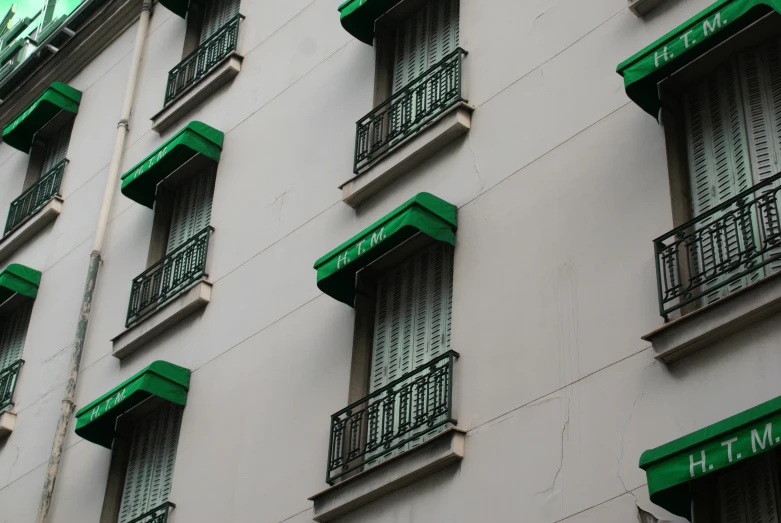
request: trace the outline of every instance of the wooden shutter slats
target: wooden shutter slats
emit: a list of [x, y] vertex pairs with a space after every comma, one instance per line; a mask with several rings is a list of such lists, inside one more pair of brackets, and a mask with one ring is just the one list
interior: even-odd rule
[[25, 341], [32, 310], [32, 302], [25, 304], [4, 320], [0, 326], [0, 370], [3, 370], [17, 361], [22, 358]]

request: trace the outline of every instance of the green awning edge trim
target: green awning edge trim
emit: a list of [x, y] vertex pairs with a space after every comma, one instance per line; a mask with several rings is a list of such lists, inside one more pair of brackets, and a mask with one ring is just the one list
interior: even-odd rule
[[345, 30], [359, 40], [369, 45], [373, 45], [375, 21], [392, 7], [397, 4], [401, 0], [345, 0], [338, 8], [340, 15], [340, 22]]
[[690, 519], [690, 505], [689, 482], [723, 469], [742, 460], [770, 450], [781, 445], [781, 396], [653, 449], [645, 451], [641, 456], [639, 466], [646, 471], [649, 492], [651, 501], [672, 513]]
[[174, 136], [120, 177], [122, 181], [121, 192], [130, 199], [152, 209], [155, 200], [157, 184], [193, 157], [199, 154], [215, 162], [219, 162], [225, 134], [199, 121], [192, 121], [178, 132]]
[[457, 207], [429, 193], [419, 193], [390, 213], [316, 261], [314, 267], [317, 272], [317, 285], [326, 294], [350, 306], [354, 306], [355, 296], [355, 276], [356, 272], [415, 234], [421, 232], [438, 241], [455, 245], [455, 233], [457, 229]]
[[2, 140], [9, 145], [25, 153], [29, 153], [36, 134], [55, 116], [63, 110], [77, 115], [82, 96], [82, 92], [62, 82], [53, 82], [46, 90], [9, 123], [2, 130]]
[[31, 298], [36, 298], [41, 279], [41, 272], [20, 264], [11, 264], [0, 272], [0, 303], [4, 302], [15, 294], [17, 294]]
[[115, 435], [117, 418], [146, 399], [155, 396], [175, 404], [185, 406], [189, 388], [190, 370], [165, 361], [156, 361], [108, 392], [76, 412], [76, 434], [84, 439], [110, 449]]
[[674, 29], [617, 66], [617, 73], [623, 77], [626, 93], [635, 103], [652, 116], [657, 117], [661, 104], [658, 92], [658, 83], [678, 69], [684, 66], [773, 10], [781, 14], [781, 0], [719, 0]]
[[181, 18], [185, 18], [189, 8], [189, 0], [159, 0], [159, 3], [175, 14], [181, 17]]

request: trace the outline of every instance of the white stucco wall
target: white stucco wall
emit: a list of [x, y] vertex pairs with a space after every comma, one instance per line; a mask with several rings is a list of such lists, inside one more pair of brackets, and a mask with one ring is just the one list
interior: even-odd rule
[[[211, 215], [215, 232], [209, 253], [213, 298], [206, 308], [122, 362], [111, 356], [111, 339], [123, 329], [131, 279], [145, 269], [153, 213], [116, 191], [75, 400], [80, 408], [153, 361], [166, 360], [193, 370], [179, 445], [171, 500], [177, 504], [171, 523], [312, 521], [310, 495], [323, 490], [330, 414], [346, 405], [354, 311], [318, 291], [312, 262], [420, 191], [430, 192], [459, 206], [451, 347], [461, 353], [454, 382], [458, 423], [469, 432], [463, 463], [407, 487], [340, 520], [345, 522], [635, 522], [638, 504], [664, 518], [648, 501], [644, 473], [636, 466], [642, 452], [781, 394], [777, 320], [772, 318], [669, 367], [654, 361], [651, 347], [639, 337], [660, 326], [651, 240], [672, 227], [664, 138], [659, 124], [627, 99], [614, 66], [709, 4], [708, 0], [668, 2], [643, 20], [632, 15], [625, 0], [461, 0], [461, 45], [470, 52], [463, 69], [474, 114], [471, 131], [355, 211], [343, 203], [337, 186], [351, 176], [355, 121], [371, 108], [375, 52], [341, 29], [336, 9], [342, 0], [244, 0], [239, 50], [245, 55], [241, 73], [181, 122], [198, 119], [226, 133]], [[16, 397], [17, 429], [0, 447], [0, 522], [34, 521], [60, 405], [85, 275], [135, 38], [134, 25], [68, 83], [84, 92], [68, 154], [62, 216], [1, 266], [19, 262], [44, 272], [31, 320]], [[185, 23], [161, 6], [156, 6], [144, 55], [122, 173], [170, 137], [180, 125], [161, 136], [151, 130], [150, 117], [161, 109], [167, 72], [180, 60]], [[98, 521], [111, 452], [78, 438], [70, 428], [50, 522]], [[0, 143], [0, 210], [20, 192], [28, 157]]]

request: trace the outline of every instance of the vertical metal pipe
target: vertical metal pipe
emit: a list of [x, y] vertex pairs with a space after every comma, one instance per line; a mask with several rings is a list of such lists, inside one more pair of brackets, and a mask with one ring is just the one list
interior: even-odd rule
[[36, 522], [45, 523], [50, 509], [58, 471], [70, 421], [75, 407], [74, 399], [83, 347], [89, 321], [92, 300], [101, 261], [101, 254], [106, 229], [123, 153], [142, 54], [148, 30], [151, 13], [151, 0], [143, 0], [136, 36], [134, 51], [120, 120], [117, 127], [117, 134], [100, 213], [89, 263], [88, 271], [72, 349], [68, 380], [61, 406], [61, 411], [56, 430]]

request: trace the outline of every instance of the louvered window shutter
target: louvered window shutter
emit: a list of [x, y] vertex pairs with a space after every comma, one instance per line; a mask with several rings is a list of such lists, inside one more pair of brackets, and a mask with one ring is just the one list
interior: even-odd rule
[[170, 404], [166, 404], [152, 412], [137, 424], [133, 433], [119, 516], [119, 523], [126, 523], [159, 506], [168, 501], [171, 488], [177, 446], [180, 430], [183, 411], [183, 407]]
[[32, 302], [26, 303], [12, 314], [2, 320], [2, 324], [0, 324], [0, 370], [3, 370], [17, 361], [22, 358], [26, 335], [32, 310]]
[[720, 516], [720, 523], [777, 523], [779, 519], [778, 506], [779, 480], [772, 453], [770, 453], [747, 461], [719, 477], [718, 482], [718, 500]]
[[68, 147], [72, 129], [72, 123], [68, 123], [55, 133], [47, 143], [41, 175], [45, 174], [60, 162], [66, 158]]
[[[741, 103], [739, 82], [735, 62], [730, 62], [707, 77], [684, 96], [693, 215], [699, 217], [721, 203], [726, 201], [752, 185], [745, 129], [745, 117]], [[734, 228], [727, 228], [726, 249], [718, 251], [714, 249], [715, 241], [702, 241], [697, 255], [695, 272], [709, 272], [722, 264], [737, 260], [740, 245]], [[706, 295], [705, 303], [711, 303], [727, 293], [741, 288], [759, 275], [754, 274], [741, 279], [722, 289], [718, 289]], [[719, 219], [724, 213], [716, 213], [706, 220], [700, 220], [697, 225], [700, 230], [707, 229], [708, 225]], [[722, 280], [714, 279], [705, 284], [706, 288], [715, 286]]]
[[213, 195], [216, 178], [216, 171], [212, 168], [203, 171], [176, 191], [174, 206], [168, 240], [167, 251], [169, 253], [187, 241], [207, 226], [210, 222]]
[[201, 39], [202, 43], [221, 29], [222, 27], [239, 14], [240, 8], [240, 0], [212, 0], [207, 3], [202, 26]]
[[400, 91], [458, 47], [459, 43], [459, 0], [432, 0], [399, 26], [396, 32], [393, 83], [393, 93]]
[[[449, 245], [436, 244], [417, 254], [382, 276], [378, 280], [375, 324], [370, 381], [370, 393], [375, 391], [411, 372], [449, 350], [450, 316], [452, 309], [452, 273], [453, 251]], [[400, 404], [395, 407], [395, 427], [399, 425]], [[408, 412], [414, 412], [417, 399], [413, 398]], [[384, 455], [384, 459], [404, 450], [405, 446], [392, 453]]]

